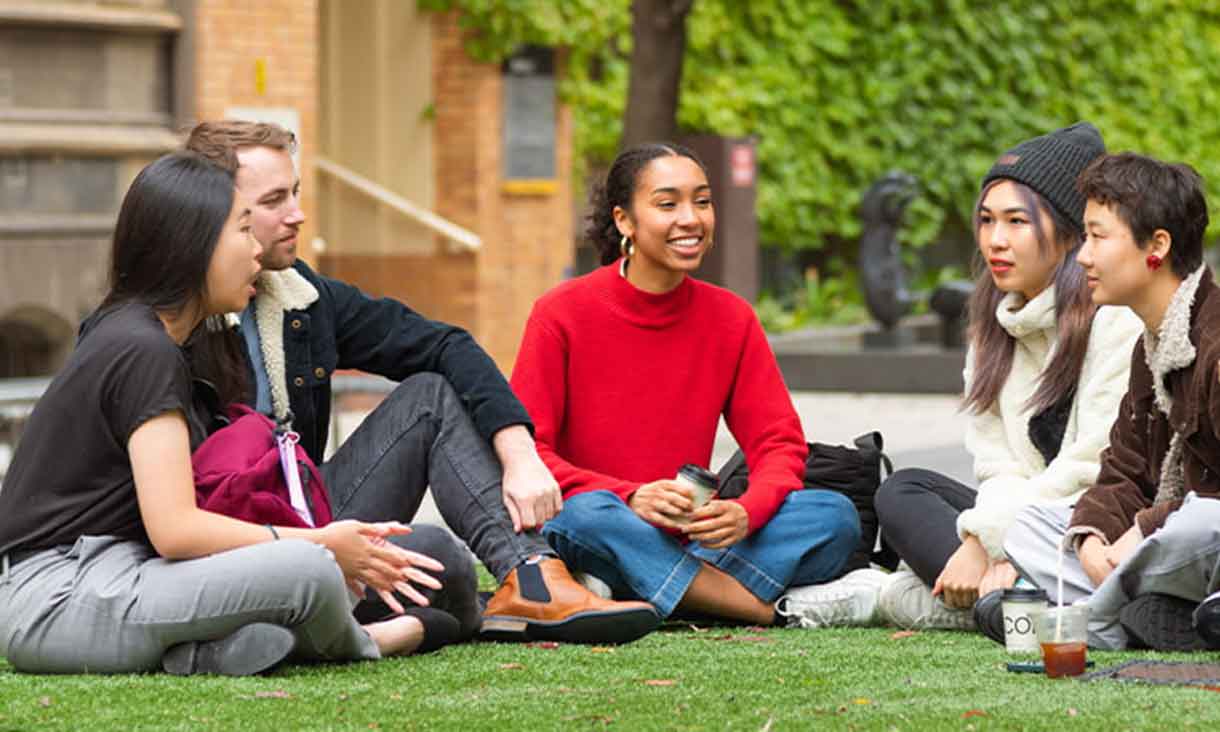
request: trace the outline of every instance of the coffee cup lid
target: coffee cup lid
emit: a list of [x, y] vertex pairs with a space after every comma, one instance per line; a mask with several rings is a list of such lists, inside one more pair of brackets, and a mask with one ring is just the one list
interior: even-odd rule
[[1032, 587], [1013, 587], [1004, 590], [1002, 596], [1002, 600], [1029, 600], [1033, 601], [1040, 600], [1046, 601], [1048, 597], [1047, 593], [1043, 589]]
[[717, 475], [693, 463], [687, 463], [680, 468], [679, 475], [685, 475], [692, 480], [709, 486], [715, 488], [718, 484], [718, 479]]

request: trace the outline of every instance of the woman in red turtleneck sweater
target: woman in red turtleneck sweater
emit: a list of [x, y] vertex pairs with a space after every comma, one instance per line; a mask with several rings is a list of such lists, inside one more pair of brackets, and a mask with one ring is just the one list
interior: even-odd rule
[[[565, 496], [564, 510], [544, 527], [544, 534], [570, 567], [600, 578], [619, 597], [638, 597], [653, 603], [664, 617], [680, 609], [761, 624], [779, 621], [775, 602], [790, 585], [824, 582], [836, 576], [859, 539], [858, 519], [848, 499], [827, 490], [800, 490], [807, 451], [801, 424], [752, 306], [733, 293], [689, 277], [712, 245], [715, 217], [706, 171], [693, 153], [679, 146], [655, 144], [624, 151], [611, 167], [604, 187], [595, 194], [589, 237], [600, 248], [604, 267], [556, 287], [537, 302], [527, 325], [511, 384], [535, 421], [539, 452], [557, 479]], [[745, 495], [692, 509], [690, 490], [672, 479], [685, 462], [708, 466], [721, 414], [746, 454], [751, 480]]]

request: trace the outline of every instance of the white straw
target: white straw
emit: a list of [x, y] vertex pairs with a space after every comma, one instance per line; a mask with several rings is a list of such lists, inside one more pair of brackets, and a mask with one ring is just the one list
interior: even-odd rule
[[1064, 594], [1063, 584], [1064, 556], [1066, 552], [1066, 547], [1061, 544], [1058, 560], [1058, 575], [1057, 579], [1058, 607], [1056, 614], [1055, 642], [1058, 643], [1062, 642], [1063, 598]]

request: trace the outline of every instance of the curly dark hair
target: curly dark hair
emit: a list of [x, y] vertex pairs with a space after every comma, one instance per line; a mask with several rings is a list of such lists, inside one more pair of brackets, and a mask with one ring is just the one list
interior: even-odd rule
[[632, 198], [641, 172], [652, 160], [665, 156], [676, 156], [685, 157], [695, 162], [706, 175], [708, 169], [693, 151], [683, 146], [668, 142], [643, 144], [628, 149], [619, 154], [612, 164], [604, 182], [594, 186], [590, 194], [590, 211], [586, 218], [588, 225], [585, 231], [585, 239], [599, 251], [602, 265], [609, 264], [619, 259], [621, 237], [614, 220], [613, 212], [616, 206], [630, 212]]

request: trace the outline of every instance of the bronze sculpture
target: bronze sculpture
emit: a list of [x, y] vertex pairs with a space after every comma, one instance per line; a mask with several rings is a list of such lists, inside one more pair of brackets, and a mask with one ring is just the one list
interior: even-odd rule
[[898, 171], [891, 171], [875, 182], [863, 196], [860, 211], [863, 227], [858, 253], [861, 284], [869, 312], [885, 331], [891, 331], [900, 319], [911, 311], [916, 299], [908, 287], [906, 270], [902, 263], [897, 234], [904, 211], [918, 191], [918, 181], [911, 175]]

